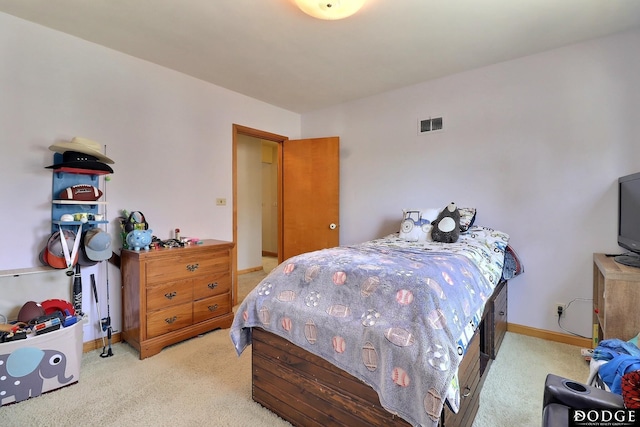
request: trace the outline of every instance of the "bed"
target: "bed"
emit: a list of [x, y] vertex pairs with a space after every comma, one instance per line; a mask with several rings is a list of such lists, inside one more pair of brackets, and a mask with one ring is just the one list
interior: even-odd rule
[[[487, 227], [468, 225], [455, 243], [442, 243], [408, 237], [401, 232], [359, 244], [320, 250], [292, 257], [275, 268], [245, 299], [237, 311], [229, 334], [239, 355], [252, 343], [253, 398], [295, 425], [471, 425], [477, 409], [481, 375], [497, 350], [494, 320], [484, 321], [498, 309], [506, 325], [506, 281], [503, 273], [509, 238], [507, 234]], [[495, 304], [498, 293], [502, 302]]]

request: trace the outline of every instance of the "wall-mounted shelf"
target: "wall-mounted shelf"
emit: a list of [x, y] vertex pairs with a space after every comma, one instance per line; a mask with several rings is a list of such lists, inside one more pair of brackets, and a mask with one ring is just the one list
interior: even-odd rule
[[46, 266], [37, 266], [39, 267], [34, 267], [18, 269], [0, 270], [0, 277], [9, 277], [14, 276], [14, 277], [31, 274], [34, 274], [50, 272], [54, 270], [50, 267]]
[[102, 201], [88, 201], [66, 200], [53, 200], [52, 203], [62, 205], [106, 205], [106, 202]]
[[57, 173], [63, 172], [61, 173], [68, 173], [86, 175], [94, 176], [101, 175], [106, 175], [112, 173], [107, 171], [83, 169], [68, 167], [59, 167], [52, 170]]
[[52, 220], [52, 224], [58, 225], [67, 226], [86, 224], [93, 225], [102, 224], [106, 224], [109, 222], [105, 220], [97, 221], [94, 220], [85, 222], [84, 223], [80, 221], [70, 221]]
[[52, 193], [53, 199], [51, 203], [52, 208], [51, 221], [52, 226], [51, 231], [53, 233], [59, 230], [60, 227], [76, 227], [84, 224], [83, 231], [100, 224], [108, 224], [107, 220], [90, 220], [86, 222], [76, 221], [61, 221], [62, 215], [69, 214], [85, 213], [94, 215], [100, 214], [103, 206], [106, 206], [107, 202], [103, 201], [88, 201], [66, 200], [57, 198], [61, 191], [74, 185], [84, 184], [99, 187], [99, 176], [107, 174], [102, 171], [97, 171], [84, 169], [64, 168], [54, 169], [52, 188]]

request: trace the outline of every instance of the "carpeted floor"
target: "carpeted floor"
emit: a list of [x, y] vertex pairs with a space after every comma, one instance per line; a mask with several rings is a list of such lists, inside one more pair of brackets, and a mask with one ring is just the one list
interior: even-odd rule
[[528, 427], [541, 426], [542, 401], [545, 378], [549, 372], [582, 382], [587, 380], [589, 373], [588, 365], [581, 356], [579, 347], [507, 332], [496, 358], [491, 365], [480, 396], [480, 408], [473, 425], [475, 427], [509, 427], [514, 426]]
[[238, 301], [242, 301], [246, 296], [271, 270], [277, 266], [277, 258], [271, 257], [262, 257], [262, 265], [263, 269], [249, 273], [238, 275]]
[[[114, 357], [102, 359], [98, 350], [83, 355], [79, 383], [25, 401], [0, 407], [0, 425], [7, 427], [38, 426], [57, 426], [73, 424], [108, 426], [253, 426], [291, 426], [251, 400], [251, 361], [250, 348], [239, 357], [235, 353], [227, 330], [214, 331], [167, 348], [157, 355], [140, 361], [137, 352], [124, 343], [113, 344]], [[480, 410], [473, 427], [536, 427], [540, 425], [542, 393], [545, 375], [550, 372], [581, 381], [587, 380], [589, 366], [580, 358], [580, 348], [511, 333], [507, 333], [497, 358], [489, 369], [480, 400]], [[245, 277], [240, 291], [246, 293], [257, 284]]]

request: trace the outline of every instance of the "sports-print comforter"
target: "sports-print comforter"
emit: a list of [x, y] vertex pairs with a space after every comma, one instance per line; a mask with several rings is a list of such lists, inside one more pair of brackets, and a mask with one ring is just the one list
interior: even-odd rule
[[413, 424], [424, 426], [436, 425], [445, 401], [456, 411], [458, 407], [457, 369], [482, 315], [484, 306], [501, 277], [508, 234], [487, 228], [476, 226], [461, 234], [457, 243], [406, 242], [395, 234], [360, 244], [321, 250], [293, 257], [279, 265], [249, 294], [239, 307], [230, 331], [231, 338], [239, 355], [251, 343], [251, 327], [259, 327], [285, 338], [300, 347], [327, 360], [373, 387], [379, 395], [382, 406]]

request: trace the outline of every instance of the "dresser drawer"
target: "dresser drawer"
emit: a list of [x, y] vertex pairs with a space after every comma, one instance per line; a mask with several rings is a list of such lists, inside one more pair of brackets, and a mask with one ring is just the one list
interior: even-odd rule
[[203, 275], [210, 275], [220, 273], [228, 272], [229, 268], [229, 250], [197, 254], [182, 253], [170, 258], [158, 259], [153, 259], [146, 262], [146, 273], [147, 285], [162, 282], [192, 278]]
[[228, 270], [223, 273], [199, 277], [193, 280], [193, 299], [197, 300], [214, 296], [229, 292], [231, 287], [231, 280], [229, 272]]
[[458, 378], [460, 386], [461, 397], [469, 393], [469, 391], [473, 389], [473, 385], [479, 377], [479, 371], [478, 366], [480, 358], [479, 337], [479, 333], [477, 332], [470, 343], [464, 356], [462, 361], [459, 366], [458, 373]]
[[466, 353], [459, 367], [458, 376], [458, 380], [460, 388], [460, 404], [458, 413], [452, 412], [446, 404], [443, 412], [442, 419], [444, 426], [472, 425], [471, 424], [479, 408], [479, 403], [480, 363], [479, 332], [478, 331], [470, 343]]
[[507, 316], [507, 286], [505, 286], [496, 298], [494, 312], [494, 358], [497, 353], [507, 330], [508, 323]]
[[170, 282], [154, 286], [150, 286], [146, 288], [147, 306], [147, 311], [150, 312], [165, 308], [190, 302], [193, 300], [193, 289], [191, 280], [178, 281]]
[[499, 306], [500, 310], [504, 307], [506, 310], [507, 300], [507, 285], [506, 283], [498, 289], [495, 295], [494, 304], [498, 309]]
[[194, 301], [193, 306], [193, 320], [195, 324], [230, 312], [231, 308], [231, 293], [226, 293], [217, 296]]
[[484, 315], [484, 319], [482, 323], [482, 340], [483, 346], [482, 351], [491, 359], [495, 359], [500, 345], [507, 331], [507, 312], [508, 286], [507, 282], [500, 282], [497, 286], [493, 295], [487, 303], [487, 308]]
[[183, 328], [192, 324], [192, 303], [191, 302], [180, 305], [171, 307], [147, 314], [147, 338], [152, 338]]

